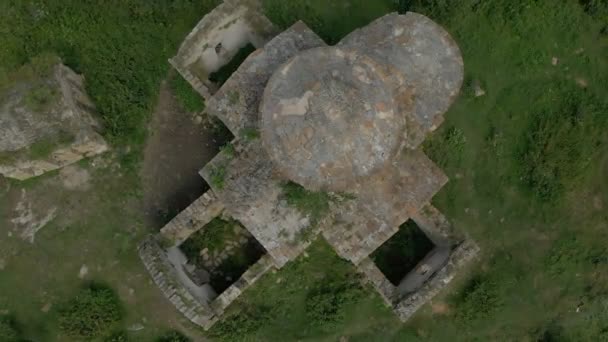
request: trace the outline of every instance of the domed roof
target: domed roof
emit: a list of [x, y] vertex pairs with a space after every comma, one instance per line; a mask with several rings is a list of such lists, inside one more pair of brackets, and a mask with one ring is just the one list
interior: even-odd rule
[[309, 189], [346, 190], [350, 184], [383, 168], [398, 151], [405, 133], [405, 117], [398, 112], [391, 88], [386, 85], [380, 66], [372, 59], [355, 51], [333, 47], [323, 47], [306, 51], [293, 58], [278, 69], [268, 82], [260, 109], [261, 115], [260, 124], [263, 142], [272, 159], [285, 176]]

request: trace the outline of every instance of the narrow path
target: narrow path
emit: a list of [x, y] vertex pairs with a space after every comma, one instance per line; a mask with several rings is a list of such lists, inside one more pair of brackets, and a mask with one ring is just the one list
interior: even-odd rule
[[143, 195], [146, 225], [155, 230], [161, 228], [165, 223], [206, 191], [209, 187], [197, 173], [218, 152], [218, 148], [224, 142], [216, 141], [211, 130], [200, 123], [195, 123], [193, 119], [193, 113], [188, 113], [183, 110], [172, 93], [168, 83], [162, 82], [158, 102], [149, 127], [149, 137], [144, 152], [144, 159], [141, 172], [144, 196]]

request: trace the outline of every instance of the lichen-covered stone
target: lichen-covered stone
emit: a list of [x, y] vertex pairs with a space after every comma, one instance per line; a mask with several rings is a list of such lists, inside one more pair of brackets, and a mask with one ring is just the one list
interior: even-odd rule
[[62, 64], [54, 64], [46, 75], [18, 81], [0, 94], [0, 173], [6, 177], [22, 180], [37, 176], [73, 163], [82, 159], [102, 153], [109, 149], [99, 132], [101, 127], [96, 117], [94, 106], [84, 91], [84, 79]]

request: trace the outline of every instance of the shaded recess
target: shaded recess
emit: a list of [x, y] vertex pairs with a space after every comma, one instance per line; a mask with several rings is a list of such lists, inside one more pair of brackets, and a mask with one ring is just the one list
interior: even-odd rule
[[257, 240], [236, 220], [216, 217], [182, 243], [179, 247], [188, 259], [188, 273], [193, 282], [198, 284], [209, 283], [216, 293], [220, 294], [241, 277], [244, 272], [261, 258], [266, 252]]
[[215, 83], [220, 87], [223, 85], [238, 68], [250, 54], [256, 50], [252, 44], [248, 44], [240, 49], [235, 56], [231, 59], [229, 63], [223, 66], [217, 71], [213, 72], [209, 75], [209, 80]]
[[435, 246], [431, 240], [426, 235], [411, 219], [400, 226], [398, 232], [371, 254], [371, 258], [386, 277], [393, 285], [399, 285], [406, 275], [415, 268], [417, 264], [421, 262]]

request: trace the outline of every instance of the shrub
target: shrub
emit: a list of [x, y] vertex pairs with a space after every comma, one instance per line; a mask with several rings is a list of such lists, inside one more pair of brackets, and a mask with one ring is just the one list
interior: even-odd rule
[[0, 316], [0, 341], [4, 341], [8, 342], [17, 341], [19, 340], [19, 332], [14, 321], [12, 317], [6, 316]]
[[185, 336], [181, 333], [177, 331], [170, 331], [155, 339], [155, 342], [190, 342], [191, 340], [187, 337]]
[[476, 276], [470, 281], [456, 301], [456, 316], [459, 321], [465, 323], [482, 318], [486, 317], [497, 309], [501, 304], [501, 300], [498, 291], [498, 284], [493, 280], [480, 276]]
[[244, 128], [240, 130], [239, 134], [243, 140], [248, 141], [246, 142], [252, 141], [258, 138], [259, 138], [260, 135], [258, 130], [254, 128]]
[[321, 283], [307, 294], [305, 303], [306, 315], [311, 324], [326, 329], [332, 328], [337, 324], [343, 321], [344, 317], [344, 306], [356, 302], [363, 292], [362, 288], [356, 280], [350, 279], [342, 279], [327, 277], [320, 282]]
[[263, 326], [269, 321], [273, 319], [272, 311], [269, 307], [263, 306], [253, 306], [249, 305], [241, 309], [238, 313], [230, 315], [214, 325], [209, 335], [221, 341], [242, 341], [245, 337], [249, 336]]
[[283, 183], [283, 194], [288, 204], [298, 209], [303, 214], [309, 216], [313, 225], [317, 223], [329, 210], [329, 203], [332, 198], [328, 193], [320, 191], [319, 192], [315, 192], [307, 190], [299, 184], [291, 182]]
[[106, 342], [127, 342], [129, 341], [128, 334], [124, 331], [117, 331], [106, 337], [103, 341]]
[[210, 172], [210, 179], [211, 185], [212, 185], [220, 190], [224, 188], [225, 182], [226, 170], [227, 169], [223, 166], [219, 167], [214, 167]]
[[103, 285], [96, 284], [92, 284], [82, 289], [72, 300], [64, 304], [59, 310], [59, 324], [61, 329], [68, 335], [72, 337], [79, 338], [88, 339], [99, 336], [109, 331], [114, 325], [122, 320], [123, 316], [123, 311], [121, 305], [120, 300], [113, 290]]
[[234, 145], [230, 143], [227, 143], [220, 148], [221, 152], [222, 152], [227, 156], [231, 158], [232, 158], [236, 155], [236, 151]]

